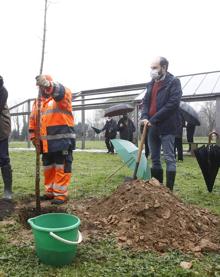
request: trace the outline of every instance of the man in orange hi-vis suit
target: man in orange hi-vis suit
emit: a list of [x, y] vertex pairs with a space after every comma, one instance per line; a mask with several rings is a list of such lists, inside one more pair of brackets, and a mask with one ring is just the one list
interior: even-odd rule
[[[51, 204], [62, 204], [67, 201], [68, 192], [67, 189], [71, 179], [72, 156], [72, 152], [75, 148], [74, 118], [72, 112], [72, 95], [71, 91], [63, 86], [62, 84], [53, 82], [52, 78], [48, 75], [40, 75], [36, 77], [36, 84], [39, 88], [41, 92], [41, 111], [40, 134], [40, 139], [42, 158], [44, 169], [44, 175], [45, 195], [40, 198], [43, 200], [52, 200]], [[33, 144], [36, 145], [37, 111], [37, 100], [35, 100], [30, 117], [29, 126], [29, 134]]]

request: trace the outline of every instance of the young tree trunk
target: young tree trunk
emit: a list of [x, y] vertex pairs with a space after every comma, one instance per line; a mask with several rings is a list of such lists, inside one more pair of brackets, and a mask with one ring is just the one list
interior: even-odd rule
[[[40, 152], [41, 148], [40, 143], [40, 126], [41, 116], [40, 112], [41, 106], [41, 93], [40, 88], [38, 92], [37, 112], [37, 121], [36, 140], [36, 166], [35, 185], [36, 205], [36, 209], [37, 213], [40, 213], [41, 209], [40, 200]], [[47, 13], [48, 5], [47, 0], [45, 0], [44, 11], [44, 22], [42, 46], [42, 52], [41, 57], [40, 70], [39, 74], [42, 74], [43, 70], [44, 60], [45, 51], [46, 35], [46, 29]]]

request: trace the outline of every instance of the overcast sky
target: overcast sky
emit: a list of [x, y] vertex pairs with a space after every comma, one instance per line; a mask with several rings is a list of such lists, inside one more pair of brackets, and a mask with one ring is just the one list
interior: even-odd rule
[[[159, 55], [165, 56], [170, 62], [170, 72], [176, 75], [216, 70], [220, 70], [220, 38], [219, 34], [220, 20], [220, 0], [214, 0], [126, 0], [53, 0], [50, 5], [48, 12], [47, 40], [44, 72], [51, 75], [74, 92], [82, 90], [149, 81], [149, 66], [152, 59]], [[4, 77], [6, 86], [9, 92], [9, 104], [17, 102], [37, 95], [34, 77], [39, 73], [42, 37], [44, 0], [0, 0], [1, 15], [0, 20], [1, 31], [0, 58], [0, 74]]]

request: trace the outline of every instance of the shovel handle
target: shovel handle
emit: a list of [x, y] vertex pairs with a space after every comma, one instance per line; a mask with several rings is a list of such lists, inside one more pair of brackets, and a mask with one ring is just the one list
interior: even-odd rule
[[147, 134], [147, 130], [148, 128], [147, 124], [144, 124], [144, 127], [143, 132], [141, 137], [141, 141], [139, 146], [137, 160], [136, 159], [136, 164], [133, 176], [133, 179], [137, 179], [137, 173], [139, 165], [141, 158], [143, 148], [144, 142], [145, 144], [145, 139]]
[[208, 138], [208, 143], [211, 144], [212, 138], [213, 134], [214, 135], [218, 138], [219, 138], [219, 134], [215, 131], [211, 131], [213, 132], [209, 133]]
[[144, 142], [145, 144], [145, 139], [147, 134], [147, 130], [148, 128], [147, 124], [144, 124], [144, 127], [143, 132], [141, 137], [141, 141], [139, 146], [138, 153], [137, 161], [135, 162], [139, 163], [140, 161], [143, 148]]

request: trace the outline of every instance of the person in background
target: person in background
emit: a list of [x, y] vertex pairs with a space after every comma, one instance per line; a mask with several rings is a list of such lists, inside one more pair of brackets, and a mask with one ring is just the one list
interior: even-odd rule
[[[40, 75], [36, 77], [36, 84], [39, 88], [41, 95], [41, 106], [40, 111], [41, 115], [40, 134], [40, 139], [42, 158], [44, 170], [44, 177], [45, 195], [41, 196], [41, 200], [51, 200], [51, 204], [62, 204], [67, 201], [68, 193], [68, 187], [71, 181], [72, 161], [73, 161], [72, 152], [75, 148], [75, 142], [74, 119], [72, 112], [72, 95], [71, 91], [59, 83], [53, 81], [50, 75]], [[33, 105], [29, 123], [29, 132], [32, 143], [36, 146], [37, 134], [37, 117], [38, 113], [37, 109], [38, 101], [36, 100]]]
[[180, 111], [179, 116], [179, 118], [177, 128], [177, 133], [175, 139], [175, 148], [174, 146], [175, 158], [176, 156], [176, 151], [177, 153], [177, 160], [179, 161], [183, 161], [183, 148], [182, 141], [183, 131], [183, 127], [185, 127], [185, 121]]
[[133, 134], [135, 131], [135, 127], [133, 121], [129, 118], [127, 114], [124, 114], [122, 118], [118, 121], [117, 127], [117, 131], [118, 129], [120, 135], [120, 139], [127, 140], [131, 142], [133, 142]]
[[191, 150], [191, 143], [195, 142], [194, 141], [194, 135], [196, 126], [195, 125], [188, 122], [187, 121], [186, 131], [187, 141], [189, 144], [189, 148], [187, 152], [190, 152]]
[[104, 126], [101, 131], [105, 131], [105, 142], [108, 152], [106, 153], [114, 154], [114, 147], [110, 140], [113, 139], [115, 139], [117, 134], [117, 124], [115, 120], [110, 117], [108, 117]]
[[141, 117], [142, 123], [148, 126], [148, 140], [152, 162], [151, 175], [163, 183], [163, 171], [160, 158], [161, 152], [161, 147], [162, 145], [164, 157], [166, 164], [166, 186], [171, 190], [173, 190], [176, 173], [176, 162], [174, 152], [175, 137], [177, 132], [177, 124], [179, 116], [179, 107], [182, 94], [181, 84], [178, 78], [175, 77], [168, 72], [168, 66], [169, 64], [167, 59], [163, 57], [158, 57], [151, 63], [151, 77], [152, 79], [147, 85], [146, 93], [144, 97]]
[[4, 85], [3, 77], [1, 75], [0, 78], [0, 162], [1, 172], [3, 180], [4, 186], [4, 191], [3, 198], [6, 199], [11, 200], [12, 198], [12, 170], [10, 162], [9, 151], [8, 147], [10, 132], [11, 134], [11, 122], [9, 110], [7, 104], [8, 92]]

